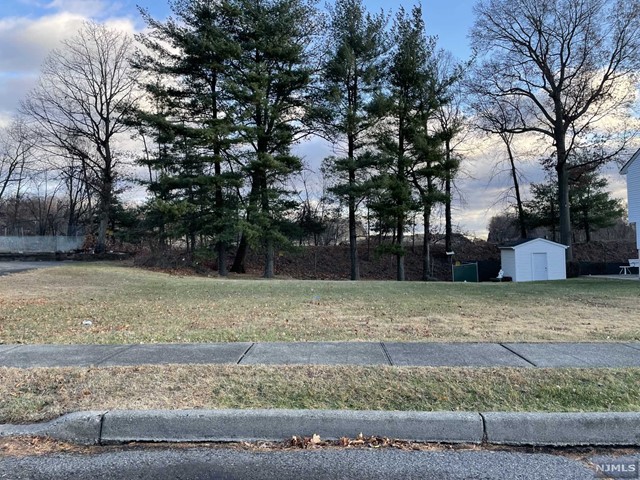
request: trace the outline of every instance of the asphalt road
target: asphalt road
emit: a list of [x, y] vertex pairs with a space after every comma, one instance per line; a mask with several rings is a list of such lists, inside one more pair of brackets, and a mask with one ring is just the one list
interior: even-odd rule
[[[93, 454], [65, 454], [20, 458], [0, 458], [0, 479], [93, 479], [147, 479], [152, 480], [223, 479], [261, 480], [270, 479], [340, 479], [344, 478], [383, 479], [481, 479], [485, 480], [526, 479], [595, 479], [595, 472], [581, 461], [557, 455], [488, 451], [453, 451], [439, 452], [403, 451], [391, 449], [365, 450], [268, 451], [264, 452], [244, 451], [220, 448], [210, 449], [199, 448], [191, 449], [139, 448]], [[637, 463], [639, 456], [626, 458]]]

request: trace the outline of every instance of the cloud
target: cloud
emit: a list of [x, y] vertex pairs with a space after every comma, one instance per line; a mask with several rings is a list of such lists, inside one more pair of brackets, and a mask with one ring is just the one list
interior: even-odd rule
[[331, 144], [319, 137], [312, 137], [302, 142], [294, 147], [293, 153], [301, 157], [308, 168], [315, 172], [319, 171], [323, 159], [332, 155], [333, 155]]
[[[89, 17], [78, 13], [63, 12], [34, 19], [23, 17], [13, 17], [0, 19], [0, 44], [5, 45], [0, 54], [0, 72], [7, 72], [16, 73], [37, 71], [47, 54], [54, 48], [60, 45], [61, 41], [72, 36]], [[103, 20], [108, 27], [134, 34], [135, 29], [132, 19], [125, 17], [110, 17]]]
[[60, 42], [78, 29], [85, 18], [76, 14], [62, 13], [37, 19], [21, 18], [7, 18], [0, 20], [0, 43], [11, 48], [3, 48], [0, 57], [0, 71], [14, 73], [31, 73], [38, 70], [42, 62], [51, 49], [57, 46]]
[[87, 17], [92, 17], [94, 18], [100, 16], [109, 10], [117, 10], [121, 7], [117, 2], [114, 4], [109, 4], [102, 0], [53, 0], [43, 5], [44, 8], [61, 12], [74, 12], [77, 14]]
[[86, 17], [73, 13], [60, 13], [35, 19], [20, 17], [5, 18], [0, 20], [0, 44], [8, 46], [0, 51], [0, 118], [5, 120], [16, 112], [20, 102], [35, 84], [42, 63], [51, 50], [59, 45], [61, 41], [76, 32]]
[[7, 122], [15, 113], [20, 100], [29, 92], [36, 80], [37, 76], [25, 74], [26, 75], [6, 76], [0, 76], [0, 123]]
[[[20, 100], [33, 88], [43, 62], [52, 49], [58, 47], [64, 39], [68, 38], [77, 32], [82, 23], [98, 12], [103, 15], [113, 9], [105, 7], [105, 3], [97, 0], [55, 0], [46, 4], [33, 2], [28, 3], [53, 10], [67, 10], [37, 18], [25, 17], [6, 17], [0, 19], [0, 45], [6, 46], [0, 52], [0, 122], [5, 122], [7, 118], [17, 111]], [[133, 20], [127, 17], [114, 17], [102, 19], [109, 27], [131, 33], [135, 31]]]

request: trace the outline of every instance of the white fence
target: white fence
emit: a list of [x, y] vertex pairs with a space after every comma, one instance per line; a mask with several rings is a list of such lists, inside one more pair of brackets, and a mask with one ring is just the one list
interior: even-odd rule
[[0, 236], [0, 253], [35, 253], [66, 252], [81, 249], [84, 243], [85, 236]]

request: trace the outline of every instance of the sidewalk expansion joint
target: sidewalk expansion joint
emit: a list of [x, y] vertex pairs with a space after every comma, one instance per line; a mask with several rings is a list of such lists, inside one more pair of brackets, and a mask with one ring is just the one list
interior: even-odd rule
[[116, 352], [110, 354], [105, 357], [100, 359], [95, 365], [98, 366], [102, 365], [105, 362], [134, 348], [137, 346], [133, 344], [132, 344], [116, 351]]
[[389, 365], [390, 366], [394, 366], [392, 359], [388, 351], [384, 342], [380, 342], [380, 345], [386, 358]]
[[20, 348], [24, 346], [25, 345], [23, 345], [17, 344], [19, 345], [15, 345], [7, 350], [6, 350], [0, 354], [1, 355], [6, 355], [7, 353], [15, 351], [15, 350]]
[[632, 344], [626, 343], [621, 344], [627, 347], [636, 350], [640, 350], [640, 344], [637, 346], [636, 346]]
[[498, 345], [499, 345], [508, 351], [520, 358], [534, 367], [538, 366], [533, 362], [509, 347], [502, 343], [498, 343]]
[[236, 365], [240, 365], [240, 364], [242, 361], [254, 346], [255, 344], [256, 343], [251, 343], [251, 344], [245, 351], [236, 363]]

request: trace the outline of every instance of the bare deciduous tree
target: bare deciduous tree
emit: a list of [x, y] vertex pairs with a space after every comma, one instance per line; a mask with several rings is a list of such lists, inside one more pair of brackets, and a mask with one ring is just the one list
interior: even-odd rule
[[128, 128], [125, 119], [136, 100], [134, 71], [130, 68], [129, 59], [133, 47], [132, 38], [126, 34], [92, 22], [86, 22], [74, 37], [63, 42], [62, 47], [52, 51], [44, 63], [39, 83], [23, 103], [22, 109], [44, 136], [44, 147], [54, 154], [62, 152], [66, 157], [81, 159], [85, 171], [90, 173], [83, 178], [91, 178], [95, 181], [91, 186], [98, 198], [99, 225], [96, 252], [104, 252], [106, 243], [106, 232], [110, 217], [110, 208], [114, 195], [114, 187], [121, 158], [117, 151], [116, 138]]
[[[571, 242], [571, 231], [568, 182], [571, 153], [577, 141], [584, 138], [594, 124], [613, 111], [629, 105], [634, 95], [640, 60], [640, 3], [636, 0], [481, 0], [476, 7], [477, 19], [471, 34], [473, 45], [483, 59], [476, 70], [475, 87], [479, 94], [497, 97], [509, 104], [517, 123], [507, 131], [513, 133], [534, 132], [552, 139], [555, 156], [553, 163], [558, 179], [561, 242], [568, 246]], [[570, 247], [566, 258], [571, 259]]]
[[501, 102], [498, 99], [490, 97], [480, 97], [471, 102], [476, 115], [476, 126], [481, 130], [489, 134], [497, 135], [502, 142], [506, 150], [509, 167], [508, 168], [512, 183], [512, 188], [516, 201], [517, 220], [519, 229], [520, 237], [524, 239], [527, 238], [527, 230], [520, 181], [520, 176], [513, 144], [515, 134], [511, 130], [516, 127], [517, 119], [517, 115], [509, 109], [509, 105]]
[[6, 194], [12, 191], [12, 184], [18, 184], [23, 177], [25, 166], [33, 149], [33, 144], [23, 122], [18, 119], [7, 127], [0, 131], [0, 201], [4, 198]]
[[467, 127], [468, 121], [465, 116], [462, 83], [464, 75], [464, 70], [467, 65], [457, 62], [449, 52], [441, 51], [438, 56], [435, 64], [439, 91], [442, 98], [435, 115], [438, 124], [437, 131], [443, 143], [443, 163], [444, 171], [443, 186], [445, 195], [444, 199], [445, 221], [445, 251], [452, 251], [452, 240], [453, 232], [452, 213], [453, 191], [455, 184], [455, 180], [460, 171], [460, 165], [463, 159], [461, 147], [467, 139], [469, 129]]

